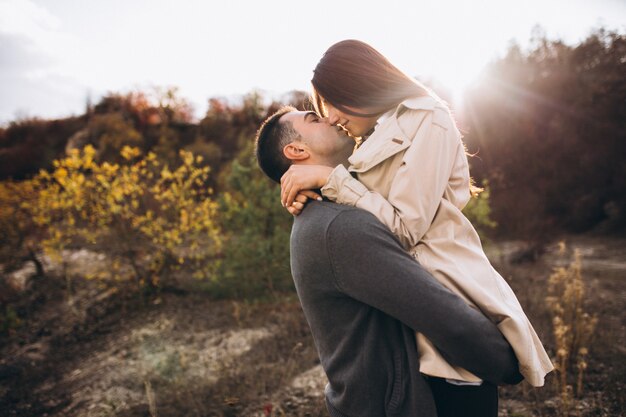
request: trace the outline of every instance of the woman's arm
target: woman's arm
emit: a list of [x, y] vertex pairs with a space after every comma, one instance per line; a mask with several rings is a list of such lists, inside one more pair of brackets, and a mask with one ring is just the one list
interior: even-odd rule
[[[444, 123], [433, 123], [432, 116], [415, 132], [411, 146], [405, 152], [401, 165], [390, 180], [391, 184], [387, 199], [374, 190], [369, 190], [343, 167], [336, 167], [328, 178], [328, 182], [322, 189], [323, 195], [333, 201], [362, 208], [372, 213], [398, 237], [405, 248], [411, 248], [419, 242], [430, 226], [445, 192], [452, 175], [465, 175], [469, 184], [469, 174], [460, 135], [449, 113]], [[405, 131], [410, 131], [412, 119], [416, 119], [414, 111], [408, 110], [398, 121]], [[457, 160], [462, 154], [462, 161]]]
[[318, 245], [325, 248], [332, 267], [334, 281], [340, 291], [401, 321], [414, 330], [424, 334], [438, 349], [449, 363], [466, 369], [482, 379], [498, 384], [508, 383], [513, 384], [520, 382], [522, 378], [518, 370], [518, 362], [511, 347], [494, 323], [440, 283], [411, 257], [399, 247], [388, 229], [370, 215], [359, 210], [343, 211], [329, 224], [325, 233], [326, 245]]

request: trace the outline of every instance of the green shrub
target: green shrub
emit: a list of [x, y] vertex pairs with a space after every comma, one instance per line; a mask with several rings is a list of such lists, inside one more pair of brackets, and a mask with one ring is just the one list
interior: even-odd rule
[[223, 259], [219, 271], [218, 281], [214, 283], [212, 290], [223, 296], [251, 297], [282, 292], [293, 289], [289, 259], [289, 240], [292, 217], [280, 204], [280, 188], [265, 177], [258, 167], [250, 143], [223, 173], [224, 189], [220, 199], [221, 229], [226, 231]]
[[469, 219], [479, 234], [481, 239], [485, 240], [487, 231], [494, 229], [498, 224], [491, 218], [490, 195], [490, 191], [488, 181], [484, 181], [482, 185], [483, 191], [476, 196], [471, 198], [469, 202], [463, 210], [464, 215]]
[[9, 333], [20, 325], [21, 321], [16, 312], [11, 306], [5, 306], [1, 312], [0, 310], [0, 334]]

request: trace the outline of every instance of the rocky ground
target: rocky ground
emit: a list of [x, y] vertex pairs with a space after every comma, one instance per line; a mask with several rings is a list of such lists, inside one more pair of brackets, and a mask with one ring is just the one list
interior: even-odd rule
[[[22, 291], [12, 307], [20, 318], [20, 324], [7, 334], [0, 335], [0, 416], [121, 416], [125, 417], [212, 416], [326, 416], [322, 395], [325, 379], [304, 318], [295, 295], [287, 295], [277, 300], [250, 302], [212, 299], [208, 294], [193, 286], [167, 290], [156, 296], [145, 298], [124, 294], [80, 277], [107, 266], [103, 257], [84, 251], [75, 254], [64, 273], [32, 280], [27, 269], [11, 275], [12, 285]], [[583, 398], [578, 400], [572, 415], [589, 416], [620, 416], [624, 411], [624, 386], [626, 379], [626, 327], [624, 309], [626, 298], [626, 239], [577, 237], [569, 239], [569, 246], [582, 250], [585, 282], [588, 288], [588, 309], [599, 316]], [[489, 255], [516, 292], [548, 348], [552, 348], [550, 317], [544, 303], [546, 283], [551, 268], [565, 261], [557, 256], [554, 243], [534, 261], [512, 263], [524, 245], [519, 242], [503, 242], [492, 246]], [[524, 385], [502, 388], [501, 416], [523, 417], [556, 415], [559, 402], [551, 378], [544, 389], [533, 389]]]

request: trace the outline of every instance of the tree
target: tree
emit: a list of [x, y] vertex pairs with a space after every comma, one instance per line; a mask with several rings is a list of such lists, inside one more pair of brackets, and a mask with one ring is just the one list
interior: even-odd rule
[[464, 138], [472, 152], [479, 152], [473, 163], [473, 175], [480, 179], [488, 179], [491, 184], [493, 215], [503, 232], [539, 239], [547, 232], [558, 230], [581, 231], [609, 222], [612, 228], [626, 226], [626, 168], [623, 162], [626, 157], [626, 99], [626, 36], [598, 28], [579, 45], [569, 46], [560, 41], [551, 41], [537, 31], [530, 50], [525, 52], [515, 44], [510, 47], [506, 56], [489, 67], [482, 80], [466, 97], [467, 117], [469, 132]]

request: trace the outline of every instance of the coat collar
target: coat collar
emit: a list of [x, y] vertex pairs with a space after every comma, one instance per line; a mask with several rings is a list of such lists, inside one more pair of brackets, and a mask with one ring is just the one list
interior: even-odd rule
[[427, 110], [432, 111], [436, 107], [442, 106], [442, 104], [435, 98], [429, 95], [425, 96], [411, 97], [406, 99], [398, 105], [395, 114], [397, 115], [399, 110], [403, 107], [415, 110]]
[[440, 105], [436, 99], [430, 96], [422, 96], [420, 97], [413, 97], [406, 99], [397, 106], [391, 117], [388, 117], [377, 126], [374, 131], [349, 158], [350, 166], [349, 170], [353, 172], [363, 172], [380, 163], [395, 154], [405, 149], [410, 146], [412, 139], [399, 127], [397, 119], [404, 109], [432, 111]]

